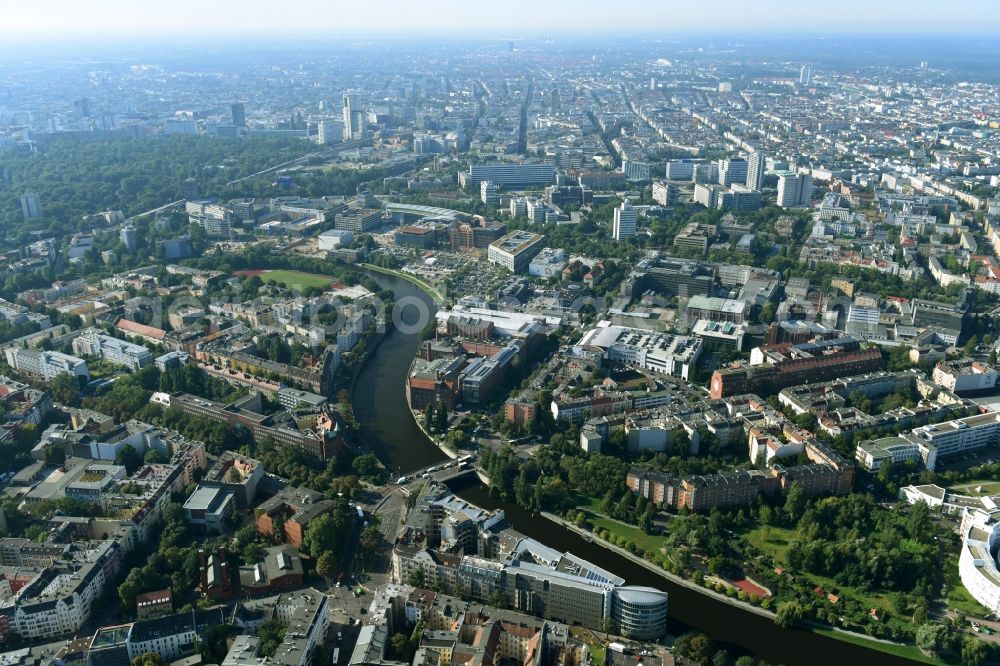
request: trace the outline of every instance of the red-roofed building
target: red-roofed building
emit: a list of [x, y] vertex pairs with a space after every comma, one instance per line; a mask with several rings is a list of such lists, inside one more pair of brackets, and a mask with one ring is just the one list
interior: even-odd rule
[[124, 333], [129, 337], [138, 338], [154, 343], [161, 343], [166, 334], [166, 330], [138, 323], [121, 317], [115, 324], [116, 328]]

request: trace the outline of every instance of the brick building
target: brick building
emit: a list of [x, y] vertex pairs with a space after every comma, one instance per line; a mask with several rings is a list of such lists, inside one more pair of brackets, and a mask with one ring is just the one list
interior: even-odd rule
[[805, 447], [805, 454], [814, 464], [789, 467], [776, 466], [767, 470], [746, 470], [707, 475], [696, 475], [680, 478], [640, 468], [631, 469], [626, 478], [626, 485], [632, 492], [643, 496], [655, 504], [674, 509], [685, 507], [692, 511], [703, 512], [715, 507], [730, 507], [747, 506], [755, 502], [758, 496], [767, 496], [787, 491], [793, 483], [800, 483], [809, 496], [849, 494], [852, 490], [854, 475], [854, 463], [844, 458], [821, 442], [810, 440]]
[[864, 374], [878, 370], [882, 365], [882, 354], [878, 348], [852, 351], [835, 351], [809, 358], [797, 358], [767, 362], [757, 365], [741, 364], [716, 370], [711, 377], [710, 397], [714, 399], [749, 393], [765, 396], [787, 387], [805, 383], [825, 381], [845, 376]]
[[293, 545], [297, 548], [301, 546], [304, 532], [311, 520], [334, 509], [334, 502], [324, 498], [322, 494], [303, 488], [286, 487], [255, 509], [257, 529], [260, 534], [272, 539], [276, 529], [281, 529], [285, 537], [285, 543]]

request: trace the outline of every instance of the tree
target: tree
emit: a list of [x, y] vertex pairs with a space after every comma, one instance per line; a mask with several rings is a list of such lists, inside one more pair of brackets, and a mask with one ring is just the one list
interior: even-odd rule
[[167, 662], [157, 653], [153, 652], [148, 652], [134, 658], [131, 663], [132, 666], [167, 666]]
[[690, 632], [680, 636], [675, 640], [673, 648], [674, 653], [700, 664], [708, 663], [711, 648], [711, 641], [707, 635], [699, 632]]
[[405, 660], [405, 656], [409, 650], [410, 641], [408, 636], [403, 633], [396, 633], [391, 636], [390, 643], [391, 653], [394, 658], [398, 660]]
[[115, 458], [115, 463], [124, 466], [128, 474], [131, 475], [141, 467], [144, 461], [144, 456], [131, 446], [125, 445], [118, 453]]
[[49, 385], [52, 395], [54, 401], [60, 403], [70, 406], [78, 406], [80, 399], [80, 386], [76, 376], [68, 373], [60, 373], [51, 380]]
[[932, 525], [929, 506], [922, 500], [914, 504], [907, 520], [907, 530], [911, 538], [918, 541], [925, 539], [932, 532]]
[[425, 584], [425, 575], [423, 569], [415, 569], [407, 576], [406, 583], [418, 588], [423, 588]]
[[879, 467], [877, 478], [883, 486], [887, 485], [892, 479], [892, 463], [891, 459], [883, 459]]
[[808, 502], [808, 498], [804, 486], [798, 482], [793, 482], [788, 492], [784, 507], [785, 512], [789, 519], [793, 524], [798, 522], [805, 512]]
[[446, 432], [448, 428], [448, 417], [447, 408], [444, 402], [439, 402], [436, 414], [435, 415], [435, 429], [439, 432]]
[[712, 657], [711, 662], [712, 666], [729, 666], [729, 653], [725, 650], [718, 650]]
[[148, 464], [165, 464], [169, 462], [169, 459], [159, 451], [154, 449], [149, 449], [143, 457], [144, 462]]
[[284, 638], [285, 632], [285, 624], [277, 619], [268, 619], [263, 622], [258, 629], [258, 636], [260, 640], [260, 654], [264, 657], [272, 657]]
[[790, 628], [802, 620], [805, 614], [803, 606], [798, 601], [790, 601], [779, 604], [774, 621], [777, 626], [784, 629]]
[[342, 529], [332, 513], [325, 513], [309, 522], [302, 539], [302, 544], [309, 554], [317, 559], [326, 553], [332, 554], [336, 559], [338, 547], [341, 543]]
[[424, 414], [423, 426], [425, 431], [430, 432], [432, 431], [433, 419], [433, 414], [434, 412], [432, 403], [428, 402], [425, 407]]
[[333, 580], [337, 573], [337, 560], [334, 554], [328, 551], [319, 556], [316, 566], [317, 574], [327, 581]]
[[963, 666], [981, 666], [985, 663], [987, 656], [987, 652], [985, 644], [981, 641], [971, 636], [967, 636], [962, 639], [961, 656]]
[[199, 637], [201, 645], [200, 652], [204, 663], [222, 663], [228, 651], [227, 639], [232, 631], [232, 625], [228, 624], [221, 624], [208, 627], [202, 631]]
[[919, 648], [926, 653], [932, 655], [936, 655], [944, 651], [947, 645], [948, 635], [948, 631], [946, 626], [940, 624], [928, 623], [919, 627], [916, 633], [916, 643]]
[[654, 524], [653, 515], [653, 506], [650, 504], [640, 517], [639, 522], [640, 527], [646, 534], [652, 534]]
[[382, 474], [382, 470], [380, 466], [377, 458], [373, 453], [369, 452], [354, 458], [352, 462], [352, 467], [359, 477], [364, 480], [373, 483], [378, 483]]

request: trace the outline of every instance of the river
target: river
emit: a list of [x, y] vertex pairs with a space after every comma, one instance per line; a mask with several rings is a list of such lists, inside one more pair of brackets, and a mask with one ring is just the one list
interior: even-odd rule
[[[805, 631], [780, 629], [769, 619], [674, 583], [637, 564], [542, 517], [529, 514], [517, 506], [494, 499], [481, 483], [470, 481], [454, 488], [455, 492], [470, 502], [488, 509], [502, 508], [515, 529], [552, 547], [578, 555], [625, 578], [628, 584], [647, 585], [669, 592], [669, 631], [676, 635], [695, 628], [716, 640], [770, 661], [787, 665], [833, 666], [875, 664], [882, 666], [905, 666], [915, 662]], [[365, 442], [394, 473], [403, 473], [442, 461], [447, 458], [422, 432], [410, 415], [405, 398], [405, 376], [419, 343], [418, 334], [392, 330], [381, 342], [357, 377], [352, 396], [353, 408]], [[380, 286], [394, 291], [398, 302], [405, 297], [420, 298], [433, 313], [434, 306], [429, 296], [413, 284], [393, 276], [369, 273]], [[408, 307], [401, 311], [401, 322], [411, 325], [417, 316], [416, 308]]]

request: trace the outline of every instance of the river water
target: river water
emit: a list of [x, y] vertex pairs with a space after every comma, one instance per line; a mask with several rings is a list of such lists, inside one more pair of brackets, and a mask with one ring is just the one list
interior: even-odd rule
[[[692, 629], [704, 632], [715, 640], [772, 662], [787, 665], [832, 666], [855, 665], [904, 666], [915, 662], [805, 631], [780, 629], [769, 619], [677, 584], [540, 516], [531, 515], [515, 505], [497, 500], [477, 481], [469, 481], [454, 487], [455, 492], [470, 502], [487, 509], [503, 508], [515, 529], [554, 548], [580, 556], [625, 578], [628, 584], [653, 586], [669, 593], [669, 631], [676, 635]], [[446, 456], [423, 434], [409, 413], [405, 398], [405, 377], [419, 342], [417, 334], [394, 330], [385, 337], [359, 374], [352, 395], [353, 410], [365, 442], [387, 466], [400, 475], [444, 460]], [[405, 280], [377, 273], [369, 273], [381, 287], [394, 290], [397, 300], [419, 298], [432, 313], [434, 304], [423, 291]], [[405, 324], [412, 324], [418, 315], [416, 307], [402, 308], [400, 320]]]

